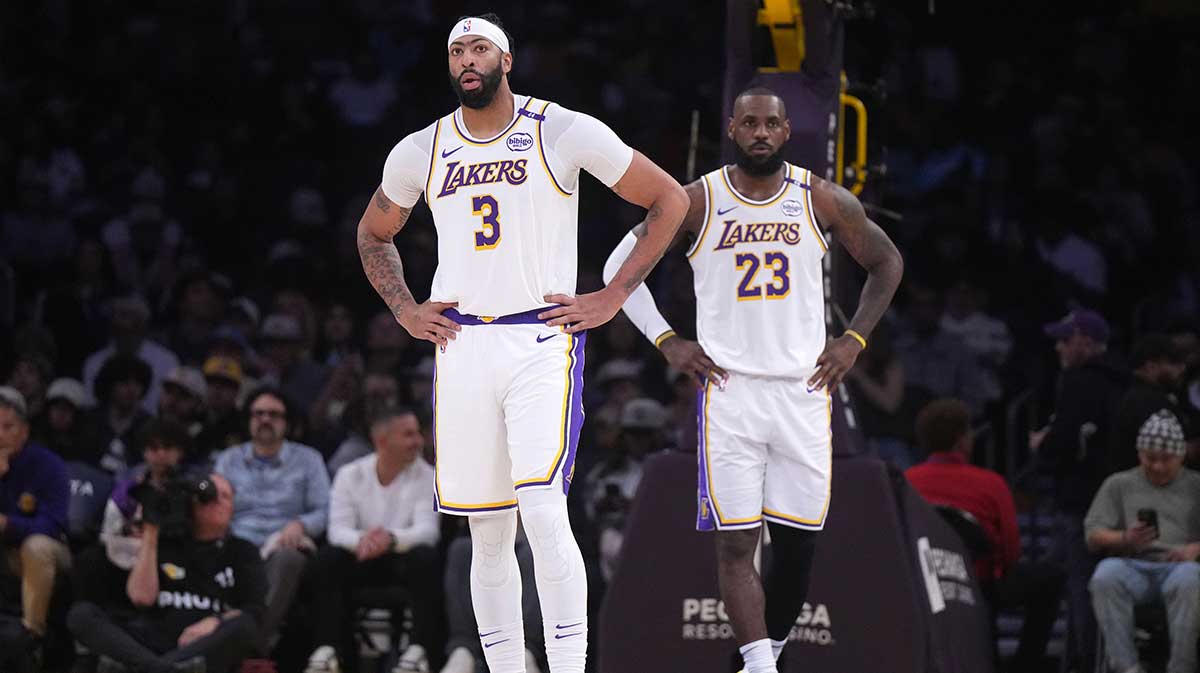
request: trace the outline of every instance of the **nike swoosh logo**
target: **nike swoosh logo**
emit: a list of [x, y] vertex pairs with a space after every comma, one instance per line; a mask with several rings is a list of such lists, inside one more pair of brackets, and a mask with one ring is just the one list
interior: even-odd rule
[[446, 158], [449, 156], [462, 149], [465, 146], [460, 146], [450, 151], [443, 150], [441, 154], [442, 158]]
[[493, 646], [498, 645], [505, 642], [507, 642], [511, 639], [503, 639], [505, 640], [498, 641], [491, 643], [484, 643], [484, 648], [489, 648]]
[[718, 216], [721, 216], [739, 207], [735, 205], [735, 206], [725, 209], [718, 209], [718, 213], [717, 211]]
[[484, 633], [479, 634], [480, 638], [486, 638], [501, 632], [501, 630], [497, 630], [495, 631], [484, 634]]
[[556, 629], [566, 629], [576, 627], [582, 625], [582, 621], [578, 623], [567, 625], [556, 625]]
[[562, 639], [575, 636], [581, 635], [580, 631], [575, 633], [563, 634], [556, 634], [554, 639]]
[[552, 334], [545, 337], [541, 336], [536, 337], [536, 342], [541, 343], [557, 336], [557, 334]]

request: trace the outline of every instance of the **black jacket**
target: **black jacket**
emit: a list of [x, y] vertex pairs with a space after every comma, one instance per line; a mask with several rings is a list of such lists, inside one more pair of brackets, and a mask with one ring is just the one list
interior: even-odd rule
[[1047, 433], [1038, 450], [1038, 467], [1054, 476], [1059, 507], [1069, 513], [1082, 514], [1086, 512], [1096, 491], [1108, 473], [1112, 423], [1129, 379], [1128, 371], [1112, 358], [1106, 355], [1094, 359], [1083, 365], [1063, 371], [1060, 377], [1054, 411]]
[[1194, 438], [1196, 434], [1195, 429], [1189, 426], [1187, 415], [1180, 406], [1176, 397], [1166, 389], [1136, 377], [1132, 384], [1120, 401], [1113, 426], [1110, 446], [1109, 473], [1130, 469], [1138, 464], [1136, 441], [1141, 427], [1149, 417], [1161, 410], [1166, 409], [1174, 413], [1184, 427], [1185, 435], [1189, 440]]

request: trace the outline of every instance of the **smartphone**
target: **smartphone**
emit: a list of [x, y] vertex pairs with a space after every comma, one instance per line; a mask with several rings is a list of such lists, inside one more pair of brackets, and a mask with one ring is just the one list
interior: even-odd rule
[[1137, 516], [1138, 521], [1141, 522], [1154, 529], [1155, 534], [1154, 538], [1158, 539], [1158, 518], [1157, 511], [1151, 508], [1138, 509]]

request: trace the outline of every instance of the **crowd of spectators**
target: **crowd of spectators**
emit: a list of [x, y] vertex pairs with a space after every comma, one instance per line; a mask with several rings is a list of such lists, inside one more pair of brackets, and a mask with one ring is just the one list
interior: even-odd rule
[[[186, 670], [200, 643], [233, 642], [254, 658], [289, 650], [289, 630], [310, 629], [288, 656], [320, 666], [351, 659], [340, 597], [395, 577], [413, 593], [412, 640], [401, 664], [469, 672], [481, 659], [464, 579], [471, 550], [459, 521], [438, 521], [417, 494], [431, 458], [431, 347], [411, 339], [384, 309], [362, 275], [352, 233], [393, 143], [454, 106], [442, 59], [445, 27], [464, 12], [498, 10], [516, 36], [513, 87], [594, 114], [682, 180], [691, 109], [701, 112], [700, 170], [717, 165], [723, 44], [721, 3], [474, 3], [357, 1], [348, 3], [9, 3], [0, 8], [0, 108], [11, 132], [0, 135], [0, 381], [12, 389], [0, 402], [0, 528], [25, 600], [14, 623], [0, 621], [0, 637], [35, 651], [44, 644], [54, 591], [66, 576], [80, 584], [69, 620], [82, 643], [106, 641], [112, 625], [137, 633], [144, 648], [90, 656], [133, 657], [147, 670]], [[875, 215], [904, 253], [909, 277], [848, 381], [870, 450], [903, 468], [940, 453], [935, 462], [985, 461], [1021, 490], [1020, 473], [1052, 479], [1060, 570], [1080, 643], [1094, 642], [1091, 527], [1128, 528], [1128, 520], [1087, 515], [1108, 475], [1136, 468], [1145, 420], [1168, 408], [1191, 438], [1200, 406], [1200, 280], [1195, 137], [1175, 92], [1199, 91], [1195, 18], [1170, 4], [1082, 16], [1028, 2], [982, 21], [950, 6], [933, 15], [898, 3], [850, 26], [845, 64], [851, 82], [881, 82], [872, 106], [873, 142], [887, 148], [888, 179], [874, 179], [864, 197], [904, 216]], [[623, 519], [646, 454], [666, 448], [695, 450], [694, 384], [665, 365], [621, 316], [589, 338], [585, 427], [572, 495], [573, 517], [595, 583], [603, 585], [620, 550]], [[238, 574], [237, 593], [222, 585], [183, 589], [208, 600], [159, 620], [119, 621], [149, 596], [149, 547], [136, 487], [180, 473], [206, 476], [219, 497], [196, 511], [198, 558], [165, 545], [158, 554], [177, 568], [224, 563]], [[586, 180], [580, 219], [580, 292], [597, 288], [602, 260], [640, 213]], [[917, 439], [917, 413], [935, 398], [959, 398], [990, 451], [961, 457]], [[427, 293], [437, 255], [430, 214], [419, 207], [397, 240], [416, 296]], [[665, 314], [686, 334], [692, 289], [684, 264], [667, 262], [651, 281]], [[1015, 433], [1004, 412], [1017, 399], [1033, 399], [1033, 436]], [[98, 492], [99, 510], [90, 523], [65, 511], [80, 489]], [[1021, 567], [1007, 541], [996, 584]], [[526, 578], [527, 613], [536, 614], [534, 583]], [[376, 505], [383, 498], [409, 504], [386, 513]], [[257, 552], [216, 544], [231, 535]], [[307, 580], [318, 572], [338, 578], [322, 587]], [[526, 642], [536, 644], [542, 629], [533, 621]], [[1070, 314], [1048, 337], [1044, 325]]]

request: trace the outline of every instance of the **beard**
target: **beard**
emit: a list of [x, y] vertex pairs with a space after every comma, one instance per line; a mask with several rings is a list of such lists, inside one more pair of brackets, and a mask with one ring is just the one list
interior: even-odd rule
[[734, 147], [735, 155], [735, 162], [739, 169], [749, 175], [757, 177], [769, 176], [780, 170], [784, 162], [783, 149], [782, 145], [775, 153], [760, 158], [747, 153], [741, 146], [735, 143]]
[[502, 67], [498, 65], [495, 69], [489, 72], [471, 71], [480, 77], [480, 85], [476, 90], [468, 91], [463, 89], [460, 81], [450, 74], [450, 82], [455, 93], [463, 106], [474, 109], [482, 109], [491, 103], [497, 92], [503, 77]]

